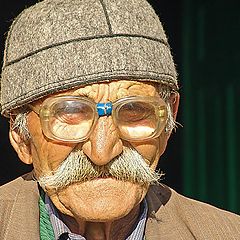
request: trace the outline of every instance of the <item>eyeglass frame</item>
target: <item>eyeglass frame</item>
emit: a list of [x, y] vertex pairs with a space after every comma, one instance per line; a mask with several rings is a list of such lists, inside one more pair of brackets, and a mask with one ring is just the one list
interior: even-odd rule
[[[42, 102], [39, 108], [32, 104], [28, 104], [29, 108], [39, 116], [43, 133], [47, 138], [56, 141], [72, 143], [78, 143], [83, 142], [88, 139], [92, 132], [96, 124], [98, 119], [103, 116], [111, 116], [114, 124], [118, 130], [119, 135], [121, 139], [129, 141], [137, 142], [150, 139], [157, 138], [162, 132], [167, 123], [167, 106], [163, 99], [159, 97], [147, 96], [130, 96], [118, 99], [112, 102], [102, 103], [96, 103], [91, 99], [83, 96], [67, 95], [60, 95], [58, 96], [53, 96], [46, 99]], [[46, 124], [47, 120], [44, 120], [44, 118], [49, 118], [51, 112], [49, 109], [51, 105], [50, 103], [57, 99], [79, 100], [83, 100], [86, 102], [90, 103], [89, 106], [97, 106], [93, 109], [94, 115], [93, 122], [88, 134], [83, 138], [76, 140], [68, 140], [55, 136], [49, 129], [48, 124]], [[165, 116], [164, 117], [164, 126], [162, 126], [162, 129], [157, 131], [158, 127], [155, 130], [150, 136], [145, 138], [139, 139], [126, 138], [122, 136], [121, 132], [118, 128], [116, 122], [116, 108], [119, 108], [128, 101], [130, 102], [132, 100], [140, 101], [144, 102], [144, 100], [150, 102], [156, 109], [156, 105], [155, 103], [160, 101], [163, 103], [159, 105], [164, 107]], [[46, 106], [49, 105], [49, 107], [44, 109], [44, 106]], [[109, 109], [110, 104], [111, 106], [111, 113]]]

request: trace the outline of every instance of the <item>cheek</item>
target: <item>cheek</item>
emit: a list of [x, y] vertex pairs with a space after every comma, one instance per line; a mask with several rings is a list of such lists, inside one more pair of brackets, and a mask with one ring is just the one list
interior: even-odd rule
[[155, 161], [159, 154], [159, 144], [157, 139], [155, 139], [142, 143], [135, 142], [130, 144], [146, 159], [146, 160], [149, 165], [153, 165], [151, 164]]
[[29, 116], [28, 122], [28, 126], [31, 137], [31, 143], [30, 141], [31, 149], [31, 154], [32, 154], [34, 170], [37, 177], [45, 173], [56, 169], [61, 163], [69, 154], [72, 151], [76, 144], [65, 144], [51, 141], [46, 138], [45, 137], [42, 132], [40, 122], [38, 118], [30, 113]]
[[32, 149], [33, 164], [35, 173], [37, 177], [44, 174], [50, 171], [56, 170], [58, 167], [60, 165], [73, 149], [73, 146], [66, 146], [47, 142], [46, 140], [42, 141], [35, 141], [35, 142], [30, 145], [32, 145], [31, 149]]
[[155, 139], [152, 139], [143, 143], [144, 142], [137, 143], [139, 142], [132, 142], [131, 144], [146, 160], [147, 164], [153, 168], [154, 170], [156, 167], [160, 157], [164, 152], [166, 148], [168, 138], [167, 137], [164, 133], [161, 136]]

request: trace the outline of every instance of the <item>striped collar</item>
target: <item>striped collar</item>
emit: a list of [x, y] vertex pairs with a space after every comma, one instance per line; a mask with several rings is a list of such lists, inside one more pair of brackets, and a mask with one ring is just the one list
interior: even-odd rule
[[[49, 215], [52, 226], [54, 231], [55, 239], [60, 240], [86, 240], [83, 236], [72, 233], [65, 223], [62, 220], [57, 210], [50, 199], [46, 193], [45, 198], [45, 205]], [[144, 234], [147, 216], [148, 207], [147, 202], [144, 198], [142, 205], [142, 209], [141, 214], [136, 224], [132, 230], [131, 234], [125, 239], [127, 240], [143, 240], [144, 238]]]

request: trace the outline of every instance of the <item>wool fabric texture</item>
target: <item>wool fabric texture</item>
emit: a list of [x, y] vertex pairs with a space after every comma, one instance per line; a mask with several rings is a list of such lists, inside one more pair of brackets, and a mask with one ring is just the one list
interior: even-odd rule
[[151, 81], [164, 83], [177, 90], [177, 75], [166, 36], [159, 18], [146, 0], [44, 0], [23, 11], [15, 20], [10, 29], [6, 42], [3, 67], [1, 77], [1, 111], [3, 115], [8, 116], [9, 112], [26, 104], [49, 94], [88, 84], [124, 79], [128, 80]]

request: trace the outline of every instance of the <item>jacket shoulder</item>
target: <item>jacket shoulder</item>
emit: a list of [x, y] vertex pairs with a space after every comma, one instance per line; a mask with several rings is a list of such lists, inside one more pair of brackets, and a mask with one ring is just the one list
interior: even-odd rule
[[[236, 214], [220, 209], [208, 204], [188, 198], [165, 186], [171, 193], [171, 195], [166, 203], [161, 205], [156, 211], [150, 222], [156, 222], [159, 230], [161, 227], [161, 236], [167, 235], [166, 239], [175, 239], [180, 238], [184, 236], [183, 240], [184, 239], [230, 239], [240, 239], [240, 217]], [[150, 198], [156, 198], [159, 190], [156, 188], [151, 190]], [[172, 230], [169, 232], [171, 226]], [[151, 223], [150, 226], [151, 229]]]
[[174, 206], [174, 210], [178, 216], [182, 218], [189, 229], [194, 229], [194, 231], [197, 235], [203, 237], [201, 238], [206, 238], [206, 234], [210, 236], [215, 236], [211, 239], [240, 239], [240, 216], [236, 214], [226, 211], [205, 203], [185, 197], [172, 190], [172, 205]]
[[22, 186], [23, 184], [24, 186], [24, 181], [23, 177], [18, 177], [18, 178], [10, 182], [5, 184], [0, 187], [0, 202], [1, 200], [8, 201], [6, 200], [11, 200], [15, 197], [19, 190]]
[[[11, 239], [13, 240], [18, 239], [27, 239], [23, 235], [28, 233], [22, 229], [34, 229], [34, 232], [39, 232], [35, 230], [38, 229], [38, 225], [35, 224], [34, 219], [38, 219], [38, 190], [36, 182], [32, 178], [32, 174], [31, 173], [22, 176], [0, 187], [0, 239], [6, 240]], [[39, 239], [35, 237], [34, 239]]]

